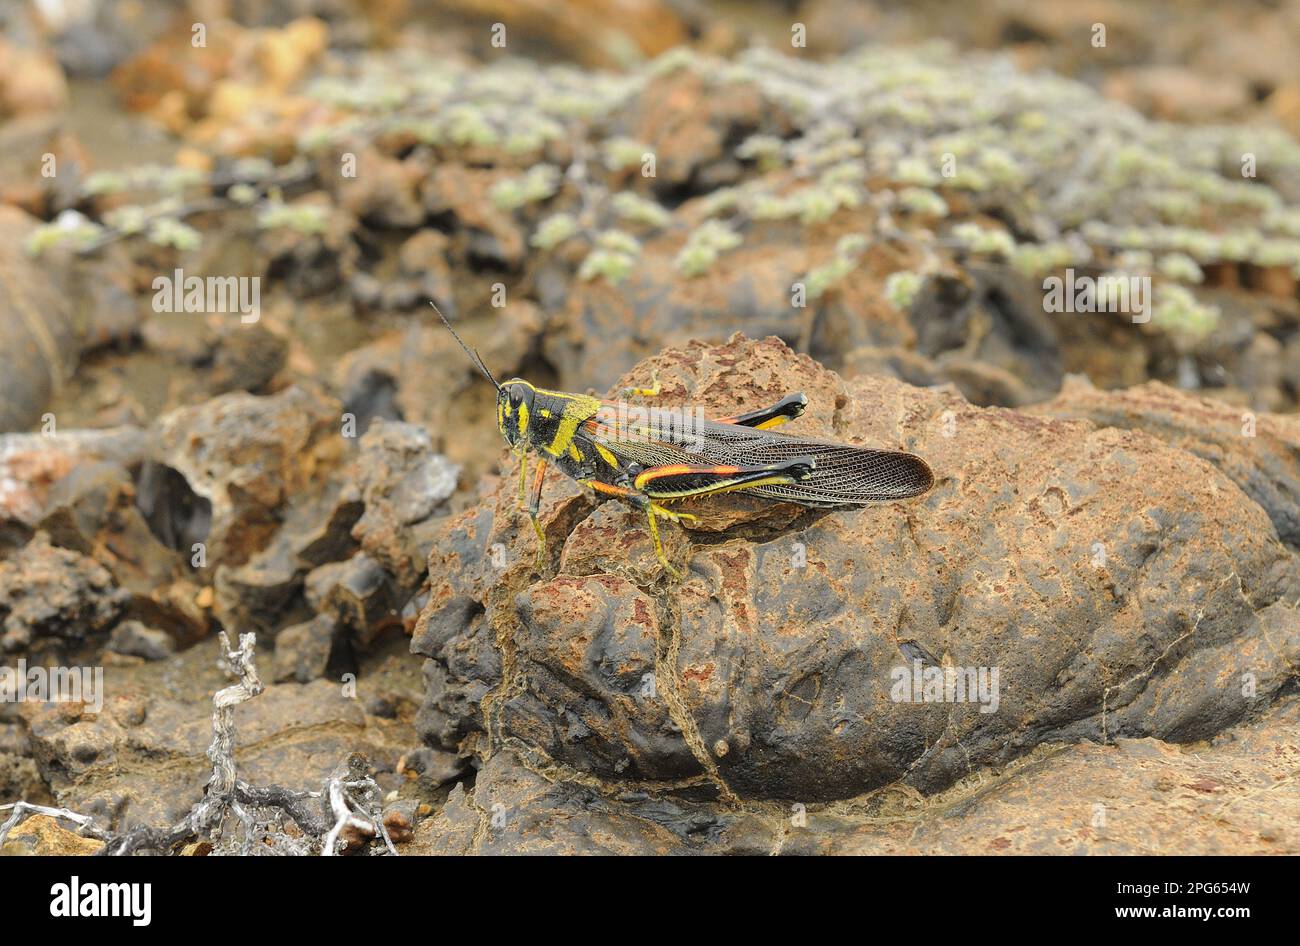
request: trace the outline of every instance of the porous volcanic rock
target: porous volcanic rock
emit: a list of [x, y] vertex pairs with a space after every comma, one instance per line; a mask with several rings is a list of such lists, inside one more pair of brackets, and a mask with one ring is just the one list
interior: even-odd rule
[[1100, 426], [1143, 430], [1212, 464], [1230, 478], [1267, 513], [1282, 541], [1294, 548], [1300, 548], [1300, 419], [1294, 415], [1260, 413], [1152, 382], [1125, 390], [1107, 391], [1096, 389], [1085, 379], [1073, 375], [1057, 399], [1034, 408], [1032, 412], [1054, 416], [1090, 419]]
[[821, 805], [783, 802], [750, 802], [739, 807], [640, 790], [613, 795], [589, 784], [545, 778], [508, 749], [491, 757], [470, 786], [456, 786], [440, 814], [419, 824], [403, 854], [575, 854], [579, 853], [706, 854], [1295, 854], [1300, 848], [1300, 792], [1295, 775], [1300, 756], [1300, 698], [1284, 697], [1259, 720], [1228, 730], [1208, 742], [1179, 747], [1153, 739], [1119, 739], [1113, 744], [1046, 747], [1002, 770], [984, 770], [929, 798], [896, 784], [850, 800]]
[[[688, 344], [642, 363], [616, 386], [643, 382], [657, 368], [664, 406], [691, 404], [716, 417], [770, 403], [796, 389], [810, 397], [809, 411], [784, 431], [917, 452], [936, 470], [936, 486], [922, 499], [864, 509], [817, 512], [729, 496], [682, 506], [702, 519], [688, 530], [666, 525], [668, 554], [687, 568], [685, 581], [668, 578], [652, 555], [641, 516], [613, 502], [601, 506], [559, 475], [549, 476], [540, 519], [551, 549], [544, 575], [534, 573], [534, 535], [519, 512], [510, 470], [481, 502], [448, 523], [429, 560], [429, 600], [415, 628], [412, 650], [427, 657], [428, 700], [417, 723], [430, 744], [484, 758], [511, 747], [533, 767], [617, 788], [691, 784], [724, 798], [829, 801], [897, 783], [933, 793], [983, 767], [1005, 763], [1046, 743], [1153, 737], [1178, 743], [1204, 739], [1264, 711], [1293, 680], [1300, 653], [1300, 568], [1263, 507], [1211, 462], [1141, 431], [973, 406], [950, 390], [916, 388], [869, 375], [848, 383], [773, 338], [754, 341], [737, 335], [724, 345]], [[961, 701], [899, 691], [913, 673], [998, 673], [997, 697]]]
[[241, 565], [267, 544], [278, 527], [281, 508], [324, 470], [334, 467], [346, 441], [341, 434], [341, 407], [332, 398], [294, 386], [272, 396], [260, 397], [236, 391], [192, 407], [178, 409], [160, 420], [160, 428], [166, 465], [180, 473], [194, 492], [211, 504], [211, 524], [206, 541], [208, 562]]
[[115, 585], [109, 572], [95, 560], [73, 551], [52, 546], [46, 533], [37, 533], [36, 537], [10, 560], [0, 562], [0, 652], [7, 654], [28, 652], [30, 648], [79, 644], [90, 634], [109, 629], [121, 615], [129, 600], [129, 594]]
[[[21, 708], [37, 767], [58, 804], [95, 817], [98, 823], [115, 829], [142, 824], [159, 826], [172, 824], [200, 799], [213, 770], [206, 753], [212, 737], [212, 695], [231, 679], [218, 668], [219, 643], [212, 637], [167, 660], [105, 667], [102, 710], [76, 703], [23, 703]], [[329, 679], [268, 685], [263, 693], [235, 708], [236, 758], [239, 778], [255, 785], [277, 785], [295, 790], [317, 790], [339, 763], [355, 752], [364, 752], [385, 792], [398, 788], [405, 780], [394, 773], [399, 759], [418, 744], [413, 728], [405, 720], [368, 714], [366, 703], [391, 694], [400, 680], [359, 678], [351, 688]], [[270, 652], [264, 662], [270, 677]]]

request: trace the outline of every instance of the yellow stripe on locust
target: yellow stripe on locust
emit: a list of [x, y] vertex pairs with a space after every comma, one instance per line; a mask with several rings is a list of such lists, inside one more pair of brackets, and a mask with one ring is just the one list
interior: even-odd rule
[[619, 469], [619, 463], [616, 456], [604, 446], [595, 442], [595, 447], [598, 453], [607, 464], [615, 469]]
[[596, 414], [601, 409], [601, 403], [597, 398], [584, 395], [569, 396], [564, 405], [563, 412], [554, 437], [543, 449], [552, 456], [559, 457], [569, 449], [578, 426]]

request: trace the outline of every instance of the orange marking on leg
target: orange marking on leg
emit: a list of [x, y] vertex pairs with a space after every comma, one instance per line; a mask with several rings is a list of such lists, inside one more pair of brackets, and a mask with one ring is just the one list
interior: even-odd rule
[[668, 465], [647, 469], [637, 476], [634, 482], [638, 489], [655, 479], [667, 476], [685, 475], [694, 473], [726, 476], [735, 474], [741, 471], [741, 467], [721, 465], [709, 467], [683, 465]]
[[632, 490], [594, 480], [585, 480], [583, 483], [596, 491], [610, 495], [624, 497], [632, 494]]

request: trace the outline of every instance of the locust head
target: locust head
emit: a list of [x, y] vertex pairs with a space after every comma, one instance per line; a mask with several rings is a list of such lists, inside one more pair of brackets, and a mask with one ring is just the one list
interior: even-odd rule
[[518, 379], [513, 379], [499, 385], [497, 399], [497, 417], [498, 427], [502, 435], [511, 446], [515, 446], [526, 437], [535, 399], [535, 388], [528, 382]]

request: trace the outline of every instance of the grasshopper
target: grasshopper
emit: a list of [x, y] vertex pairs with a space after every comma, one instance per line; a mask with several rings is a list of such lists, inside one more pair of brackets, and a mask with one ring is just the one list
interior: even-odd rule
[[[628, 422], [617, 404], [591, 396], [544, 390], [518, 377], [499, 383], [476, 352], [469, 349], [435, 305], [434, 309], [472, 363], [497, 390], [497, 427], [519, 459], [518, 505], [527, 509], [538, 539], [537, 561], [539, 572], [545, 563], [545, 538], [538, 517], [544, 474], [549, 463], [594, 492], [618, 498], [645, 513], [656, 556], [669, 575], [685, 577], [665, 556], [657, 520], [697, 520], [696, 516], [667, 509], [666, 503], [742, 490], [775, 501], [831, 508], [910, 498], [928, 492], [935, 479], [926, 461], [907, 452], [872, 449], [776, 433], [771, 429], [798, 417], [809, 403], [803, 393], [790, 394], [771, 406], [725, 418], [664, 425]], [[659, 393], [658, 377], [652, 377], [650, 388], [625, 388], [624, 395], [652, 397]], [[531, 486], [528, 481], [528, 452], [539, 455]]]

